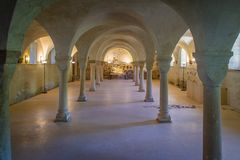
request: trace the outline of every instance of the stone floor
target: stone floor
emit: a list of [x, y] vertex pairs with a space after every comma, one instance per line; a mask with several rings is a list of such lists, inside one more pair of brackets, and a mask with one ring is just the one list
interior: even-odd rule
[[[79, 87], [79, 82], [69, 83], [69, 107], [72, 114], [72, 121], [69, 123], [53, 123], [58, 104], [58, 89], [51, 90], [47, 94], [43, 94], [22, 102], [15, 105], [11, 106], [12, 126], [12, 137], [13, 159], [16, 160], [201, 160], [202, 148], [202, 108], [192, 109], [185, 108], [181, 109], [172, 108], [170, 111], [172, 117], [173, 123], [169, 124], [158, 124], [155, 120], [158, 112], [157, 107], [159, 103], [159, 81], [154, 81], [154, 94], [155, 102], [151, 103], [142, 102], [146, 93], [137, 92], [137, 88], [131, 80], [106, 80], [98, 87], [96, 92], [87, 92], [88, 98], [88, 102], [84, 103], [77, 102]], [[223, 110], [223, 156], [225, 160], [240, 160], [240, 114], [229, 110]], [[186, 93], [169, 84], [170, 92], [170, 104], [193, 105], [199, 106], [200, 105], [185, 96]]]

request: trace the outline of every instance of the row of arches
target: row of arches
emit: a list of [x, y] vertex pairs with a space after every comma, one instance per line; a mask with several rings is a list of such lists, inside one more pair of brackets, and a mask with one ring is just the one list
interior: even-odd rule
[[[239, 32], [240, 21], [239, 20], [240, 2], [236, 0], [228, 1], [224, 1], [216, 6], [216, 1], [198, 0], [194, 0], [190, 2], [186, 0], [179, 2], [166, 0], [150, 2], [143, 0], [137, 1], [122, 0], [124, 1], [88, 1], [70, 0], [66, 1], [62, 0], [50, 0], [32, 1], [18, 0], [9, 2], [1, 2], [3, 4], [5, 15], [0, 17], [5, 21], [0, 31], [4, 33], [1, 37], [1, 93], [4, 93], [1, 100], [2, 104], [1, 117], [3, 120], [1, 125], [4, 131], [0, 136], [1, 140], [0, 147], [4, 151], [0, 152], [1, 159], [10, 159], [10, 154], [8, 100], [8, 92], [9, 82], [14, 72], [16, 63], [19, 58], [24, 42], [24, 36], [28, 28], [34, 19], [43, 26], [52, 39], [56, 54], [56, 63], [58, 67], [60, 75], [59, 110], [58, 116], [68, 116], [67, 91], [67, 72], [71, 58], [72, 51], [75, 45], [79, 55], [79, 64], [84, 67], [87, 59], [91, 60], [102, 59], [103, 52], [114, 46], [127, 49], [132, 55], [134, 61], [138, 63], [142, 61], [146, 61], [146, 67], [150, 76], [155, 54], [156, 54], [159, 66], [161, 85], [160, 113], [157, 118], [169, 121], [170, 117], [168, 110], [167, 76], [170, 66], [172, 52], [182, 35], [190, 28], [195, 44], [195, 52], [194, 56], [197, 64], [199, 76], [203, 83], [204, 87], [203, 93], [204, 119], [203, 137], [204, 141], [203, 153], [203, 159], [221, 159], [221, 135], [219, 94], [221, 82], [226, 74], [228, 67], [228, 61], [232, 55], [231, 50], [233, 44]], [[150, 77], [147, 82], [151, 87]], [[41, 29], [38, 35], [43, 34]], [[217, 115], [213, 117], [210, 115]]]

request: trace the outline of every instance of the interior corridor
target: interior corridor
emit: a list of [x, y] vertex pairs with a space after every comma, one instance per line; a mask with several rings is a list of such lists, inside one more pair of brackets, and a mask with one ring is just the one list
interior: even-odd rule
[[[189, 106], [196, 105], [197, 109], [187, 108], [170, 108], [170, 112], [172, 119], [172, 123], [157, 123], [155, 119], [157, 118], [157, 107], [159, 104], [159, 80], [153, 81], [153, 94], [155, 102], [143, 102], [145, 94], [144, 92], [138, 92], [137, 86], [130, 80], [104, 80], [95, 92], [87, 92], [88, 102], [77, 102], [79, 91], [79, 81], [70, 83], [68, 89], [69, 93], [69, 97], [68, 101], [72, 119], [71, 123], [53, 123], [55, 114], [58, 107], [58, 88], [19, 103], [11, 106], [11, 117], [13, 160], [52, 160], [56, 159], [61, 160], [163, 160], [202, 160], [202, 107], [198, 104], [189, 98], [178, 88], [169, 84], [169, 104], [179, 104]], [[223, 159], [227, 159], [231, 154], [231, 160], [239, 160], [240, 130], [239, 122], [240, 120], [240, 114], [229, 110], [222, 110], [223, 128]], [[91, 82], [87, 82], [86, 88], [89, 88]]]

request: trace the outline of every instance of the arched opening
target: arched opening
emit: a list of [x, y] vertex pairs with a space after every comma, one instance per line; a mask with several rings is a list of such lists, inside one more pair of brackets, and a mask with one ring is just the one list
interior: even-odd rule
[[191, 83], [188, 81], [190, 74], [190, 70], [196, 74], [197, 74], [197, 70], [196, 66], [195, 59], [193, 56], [195, 49], [194, 41], [190, 30], [187, 30], [183, 36], [180, 39], [173, 52], [172, 56], [171, 67], [169, 75], [169, 81], [175, 85], [176, 85], [181, 88], [182, 91], [187, 91], [188, 93], [188, 87], [186, 87], [192, 84], [188, 84], [188, 82]]
[[[178, 125], [156, 125], [154, 119], [157, 112], [146, 108], [156, 108], [157, 104], [141, 107], [144, 95], [136, 93], [136, 85], [129, 81], [119, 80], [124, 83], [110, 84], [104, 82], [97, 87], [98, 91], [94, 93], [89, 93], [90, 103], [80, 103], [76, 102], [79, 84], [75, 83], [67, 85], [67, 78], [74, 77], [79, 67], [84, 68], [85, 58], [91, 66], [91, 70], [99, 74], [101, 65], [110, 65], [110, 73], [118, 74], [118, 78], [133, 66], [136, 70], [136, 78], [140, 78], [139, 70], [143, 73], [144, 67], [151, 73], [153, 50], [161, 51], [162, 61], [165, 66], [162, 72], [161, 89], [162, 94], [159, 98], [159, 82], [153, 89], [155, 93], [155, 99], [161, 103], [168, 100], [167, 83], [167, 77], [169, 57], [177, 41], [187, 27], [195, 29], [196, 37], [201, 43], [199, 49], [209, 43], [210, 47], [219, 45], [224, 38], [217, 39], [214, 34], [224, 30], [212, 22], [216, 22], [220, 24], [230, 11], [223, 11], [221, 18], [208, 22], [212, 17], [206, 20], [209, 24], [199, 23], [207, 14], [205, 8], [210, 12], [214, 10], [213, 15], [217, 15], [218, 6], [213, 10], [209, 11], [209, 7], [202, 8], [192, 2], [186, 5], [194, 8], [184, 10], [185, 3], [180, 3], [176, 8], [181, 9], [181, 13], [188, 20], [187, 25], [176, 12], [160, 0], [151, 2], [142, 0], [138, 1], [91, 1], [71, 0], [67, 1], [61, 0], [44, 10], [43, 8], [52, 0], [47, 1], [34, 1], [29, 4], [22, 4], [26, 1], [18, 1], [16, 8], [23, 12], [16, 12], [13, 18], [15, 23], [11, 26], [18, 29], [10, 31], [10, 39], [16, 37], [16, 41], [10, 40], [8, 50], [15, 51], [20, 49], [24, 29], [31, 19], [41, 11], [42, 12], [36, 19], [47, 28], [56, 45], [51, 47], [44, 45], [43, 39], [35, 38], [22, 57], [22, 64], [35, 64], [34, 68], [52, 64], [53, 68], [49, 73], [48, 77], [52, 76], [56, 79], [59, 70], [60, 76], [60, 89], [52, 94], [42, 95], [33, 100], [34, 107], [26, 108], [22, 107], [14, 117], [13, 123], [14, 133], [13, 138], [18, 138], [20, 133], [23, 138], [16, 141], [21, 152], [17, 151], [16, 157], [23, 157], [23, 159], [32, 154], [39, 159], [55, 158], [59, 157], [63, 159], [79, 157], [79, 153], [83, 159], [119, 159], [136, 159], [158, 157], [162, 157], [162, 153], [152, 151], [150, 147], [144, 145], [151, 141], [152, 148], [159, 148], [159, 143], [164, 139], [169, 141], [160, 150], [183, 149], [180, 153], [185, 153], [186, 149], [192, 151], [192, 145], [185, 145], [185, 141], [189, 143], [199, 140], [199, 119], [194, 120], [183, 114], [179, 122], [186, 121]], [[197, 74], [196, 64], [193, 55], [195, 46], [191, 35], [187, 32], [180, 40], [172, 56], [171, 68], [170, 72], [176, 70], [175, 74], [168, 76], [177, 78], [177, 83], [182, 88], [187, 87], [187, 96], [197, 97], [201, 96], [202, 86]], [[20, 85], [25, 86], [17, 94], [27, 96], [28, 92], [40, 84], [34, 83], [36, 79], [40, 81], [43, 70], [30, 69], [28, 73], [22, 72], [13, 78], [20, 81], [26, 77], [30, 77], [31, 81]], [[63, 125], [50, 125], [57, 109], [62, 123], [68, 121], [68, 106], [74, 115], [74, 123]], [[166, 157], [171, 160], [177, 157], [184, 159], [187, 155], [172, 151]], [[77, 56], [76, 51], [70, 51], [77, 40], [83, 34], [82, 43], [78, 43], [78, 55], [88, 55], [84, 57]], [[115, 49], [126, 50], [127, 54], [108, 54], [111, 47]], [[237, 68], [237, 55], [230, 63], [230, 68]], [[200, 35], [210, 28], [215, 30], [206, 36]], [[51, 149], [51, 153], [44, 152], [40, 157], [38, 151], [43, 148], [45, 152]], [[220, 34], [216, 37], [226, 36], [231, 38], [235, 31], [231, 34]], [[196, 11], [196, 14], [183, 14], [182, 11]], [[185, 133], [180, 140], [168, 137], [179, 137], [179, 133]], [[63, 152], [55, 150], [59, 145], [66, 146], [61, 148]], [[80, 58], [84, 59], [79, 65], [75, 65]], [[141, 138], [136, 138], [135, 134], [141, 132]], [[92, 28], [95, 29], [89, 34], [83, 35]], [[70, 95], [68, 99], [67, 87], [70, 87]], [[192, 20], [197, 23], [193, 26], [189, 25]], [[124, 107], [125, 103], [130, 106], [128, 110]], [[191, 131], [190, 135], [197, 135], [198, 137], [186, 136]], [[96, 74], [92, 74], [95, 85]], [[28, 12], [27, 8], [33, 7], [32, 11]], [[23, 65], [29, 69], [33, 65]], [[31, 131], [25, 129], [37, 128], [36, 130]], [[28, 140], [33, 134], [35, 139]], [[97, 45], [91, 50], [91, 44]], [[160, 115], [166, 113], [160, 109]], [[181, 115], [179, 109], [175, 115]], [[189, 119], [192, 123], [189, 131]], [[23, 114], [23, 110], [27, 113], [29, 117]], [[168, 134], [151, 134], [160, 132]], [[34, 122], [26, 125], [26, 121]], [[59, 94], [59, 99], [53, 99]], [[10, 130], [7, 122], [6, 129]], [[168, 101], [164, 107], [168, 108]], [[210, 151], [216, 153], [214, 148]], [[130, 144], [130, 149], [125, 147]], [[8, 114], [6, 120], [10, 120]], [[34, 33], [38, 34], [37, 28]], [[145, 152], [136, 153], [140, 150]], [[105, 87], [110, 86], [107, 91]], [[55, 58], [57, 54], [57, 64]], [[73, 71], [68, 74], [68, 70]], [[32, 124], [36, 126], [28, 127]], [[116, 139], [116, 134], [120, 137]], [[121, 134], [117, 133], [120, 129]], [[55, 155], [53, 157], [47, 154]], [[8, 133], [7, 140], [10, 134]], [[202, 144], [198, 141], [197, 144]]]
[[133, 77], [133, 68], [131, 63], [133, 62], [133, 58], [130, 52], [127, 50], [123, 48], [112, 48], [106, 52], [104, 59], [105, 64], [106, 64], [104, 68], [104, 75], [110, 79], [115, 78], [121, 78], [128, 79]]

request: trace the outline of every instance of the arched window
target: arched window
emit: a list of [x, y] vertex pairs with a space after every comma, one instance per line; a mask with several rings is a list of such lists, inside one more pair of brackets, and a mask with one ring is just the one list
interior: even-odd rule
[[189, 60], [187, 52], [182, 48], [180, 54], [180, 61], [181, 63], [180, 62], [181, 67], [186, 67]]
[[229, 69], [240, 70], [240, 34], [239, 34], [237, 39], [234, 44], [232, 49], [233, 53], [233, 55], [230, 60], [229, 63]]
[[48, 64], [55, 64], [56, 62], [55, 57], [56, 55], [55, 48], [53, 48], [48, 55]]
[[170, 65], [170, 66], [174, 66], [175, 60], [175, 59], [174, 55], [171, 56], [172, 58]]
[[38, 47], [37, 49], [38, 45], [36, 42], [34, 42], [30, 44], [29, 49], [29, 53], [30, 51], [29, 56], [29, 64], [36, 64], [37, 62], [37, 51]]

